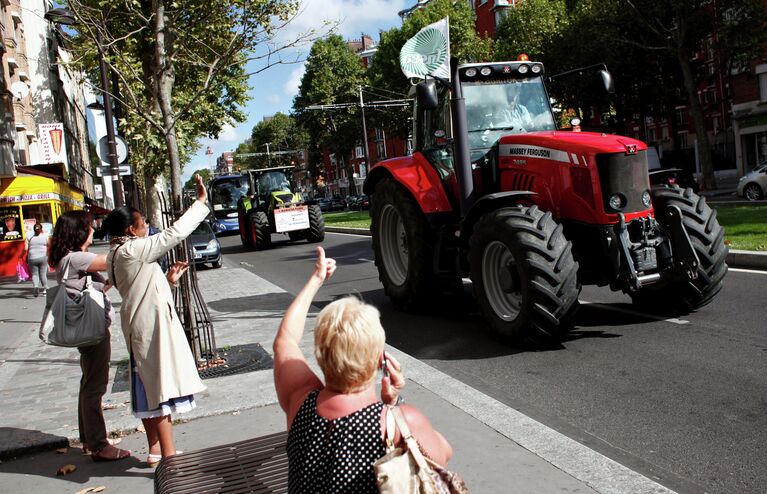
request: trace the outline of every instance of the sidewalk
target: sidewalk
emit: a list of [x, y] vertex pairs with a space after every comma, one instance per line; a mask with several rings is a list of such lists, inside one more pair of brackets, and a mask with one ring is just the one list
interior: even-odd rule
[[[0, 458], [20, 457], [0, 464], [0, 484], [5, 492], [75, 492], [90, 486], [107, 486], [106, 492], [151, 492], [153, 475], [151, 470], [143, 467], [146, 448], [144, 434], [136, 433], [126, 436], [120, 446], [131, 449], [136, 458], [111, 464], [95, 464], [73, 447], [63, 455], [52, 451], [30, 454], [33, 449], [48, 450], [77, 437], [77, 392], [80, 375], [77, 351], [43, 345], [37, 338], [37, 321], [42, 313], [43, 300], [31, 298], [29, 283], [23, 285], [0, 283], [0, 303], [6, 323], [0, 325], [1, 332], [10, 321], [14, 331], [23, 331], [23, 342], [14, 350], [0, 354], [0, 394], [4, 414], [0, 427]], [[418, 405], [454, 446], [454, 458], [449, 465], [463, 476], [474, 493], [532, 492], [627, 493], [667, 492], [671, 491], [535, 421], [398, 350], [388, 348], [402, 363], [408, 382], [405, 393], [407, 400]], [[187, 451], [284, 430], [284, 416], [277, 405], [270, 369], [204, 380], [209, 389], [198, 397], [198, 409], [179, 417], [186, 422], [175, 427], [177, 447]], [[222, 269], [199, 272], [200, 287], [211, 311], [218, 347], [258, 343], [268, 351], [283, 313], [293, 296], [247, 270], [226, 264]], [[129, 393], [110, 386], [103, 402], [116, 407], [105, 412], [109, 431], [135, 432], [139, 423], [129, 412]], [[113, 332], [112, 377], [127, 354], [119, 328]], [[65, 477], [56, 477], [56, 469], [67, 463], [75, 464], [79, 470]], [[308, 329], [302, 342], [306, 355], [311, 357], [312, 333]], [[118, 307], [119, 299], [114, 291], [109, 293]], [[236, 280], [237, 291], [232, 291], [232, 280]]]

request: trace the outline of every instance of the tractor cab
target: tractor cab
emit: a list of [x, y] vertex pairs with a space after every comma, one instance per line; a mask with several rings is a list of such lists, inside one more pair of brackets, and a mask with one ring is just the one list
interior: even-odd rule
[[259, 208], [273, 209], [279, 205], [301, 202], [302, 198], [300, 193], [294, 192], [294, 188], [291, 181], [290, 172], [294, 167], [281, 167], [277, 168], [272, 168], [256, 170], [250, 170], [251, 182], [254, 186], [255, 193], [254, 194], [254, 207]]

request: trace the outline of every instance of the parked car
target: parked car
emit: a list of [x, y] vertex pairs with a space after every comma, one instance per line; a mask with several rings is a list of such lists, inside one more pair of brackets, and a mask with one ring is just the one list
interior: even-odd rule
[[198, 226], [188, 238], [188, 242], [192, 248], [193, 261], [195, 265], [210, 263], [214, 269], [222, 267], [222, 257], [220, 244], [209, 222], [206, 220], [199, 224]]
[[740, 178], [737, 188], [737, 195], [750, 201], [754, 201], [764, 199], [767, 194], [767, 159], [758, 165], [755, 169]]
[[346, 204], [343, 199], [336, 197], [332, 198], [322, 198], [318, 199], [318, 203], [322, 212], [341, 211], [345, 210]]
[[370, 209], [370, 201], [368, 196], [363, 194], [363, 195], [354, 196], [350, 196], [348, 203], [349, 205], [349, 209], [354, 210], [366, 210]]

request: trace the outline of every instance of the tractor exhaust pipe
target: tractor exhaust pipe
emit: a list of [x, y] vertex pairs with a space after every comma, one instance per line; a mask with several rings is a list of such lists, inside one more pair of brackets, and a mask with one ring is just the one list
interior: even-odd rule
[[451, 108], [453, 128], [454, 133], [453, 138], [455, 154], [455, 169], [459, 187], [459, 197], [461, 216], [465, 216], [475, 200], [473, 179], [471, 165], [468, 140], [467, 114], [458, 71], [458, 62], [456, 58], [451, 58]]

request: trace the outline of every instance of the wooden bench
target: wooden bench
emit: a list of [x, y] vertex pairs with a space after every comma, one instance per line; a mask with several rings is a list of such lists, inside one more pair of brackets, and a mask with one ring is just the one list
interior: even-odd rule
[[288, 461], [286, 448], [287, 432], [283, 432], [261, 437], [224, 445], [184, 453], [163, 459], [157, 467], [154, 480], [154, 490], [156, 494], [209, 493], [286, 493], [288, 489]]

